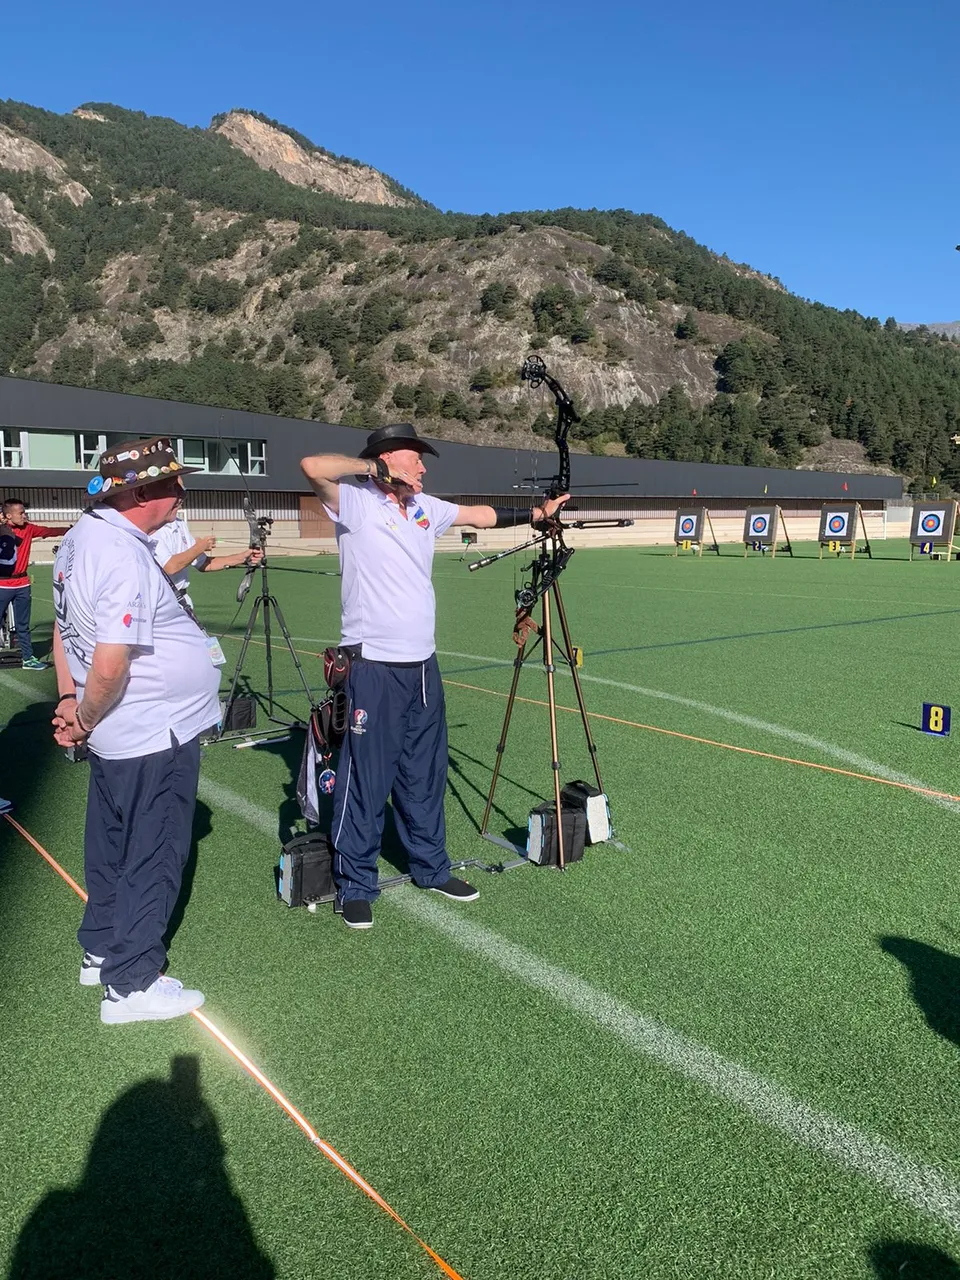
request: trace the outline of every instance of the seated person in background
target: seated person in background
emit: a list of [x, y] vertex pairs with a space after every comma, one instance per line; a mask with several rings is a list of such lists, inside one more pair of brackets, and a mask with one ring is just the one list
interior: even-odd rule
[[4, 500], [0, 509], [0, 616], [12, 602], [15, 629], [21, 654], [22, 667], [27, 670], [46, 670], [49, 664], [39, 660], [33, 654], [30, 624], [31, 608], [31, 583], [28, 574], [31, 544], [34, 539], [61, 537], [68, 532], [70, 526], [50, 527], [33, 524], [27, 520], [24, 504], [18, 497]]
[[189, 581], [189, 568], [191, 564], [203, 572], [241, 566], [255, 566], [262, 558], [262, 552], [259, 548], [246, 550], [230, 555], [211, 558], [210, 554], [216, 543], [215, 537], [211, 535], [194, 540], [183, 515], [179, 515], [155, 534], [155, 558], [172, 580], [179, 594], [192, 608], [192, 602], [187, 592]]

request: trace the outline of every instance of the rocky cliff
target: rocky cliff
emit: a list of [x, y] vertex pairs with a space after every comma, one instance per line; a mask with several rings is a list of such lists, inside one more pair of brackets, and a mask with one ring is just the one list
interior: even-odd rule
[[244, 111], [231, 111], [216, 126], [216, 130], [263, 168], [270, 169], [295, 185], [325, 191], [347, 200], [385, 206], [402, 206], [410, 203], [394, 192], [383, 174], [368, 166], [340, 161], [318, 150], [308, 151], [289, 134]]

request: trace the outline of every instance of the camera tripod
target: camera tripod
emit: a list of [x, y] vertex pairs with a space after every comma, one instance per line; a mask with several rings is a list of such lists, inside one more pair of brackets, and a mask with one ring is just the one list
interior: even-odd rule
[[[556, 672], [555, 657], [559, 657], [570, 669], [585, 738], [598, 789], [604, 791], [597, 755], [597, 748], [592, 734], [578, 670], [578, 654], [572, 643], [565, 607], [557, 578], [574, 552], [563, 543], [561, 525], [550, 521], [541, 535], [522, 546], [538, 545], [540, 550], [532, 565], [532, 581], [516, 592], [518, 608], [513, 637], [518, 649], [492, 778], [481, 825], [481, 836], [502, 846], [522, 852], [508, 840], [490, 834], [488, 824], [504, 755], [522, 667], [540, 647], [547, 680], [549, 722], [556, 816], [558, 868], [565, 869], [555, 676]], [[523, 547], [472, 563], [470, 569], [480, 568]], [[554, 631], [552, 610], [555, 605], [560, 631], [559, 641]], [[539, 602], [542, 612], [542, 625], [534, 621], [533, 612]]]
[[249, 589], [252, 577], [259, 567], [260, 577], [260, 591], [254, 600], [245, 630], [229, 691], [224, 705], [221, 726], [211, 741], [216, 742], [224, 739], [229, 721], [245, 659], [258, 619], [262, 610], [266, 656], [267, 681], [266, 702], [267, 719], [288, 729], [305, 727], [303, 721], [282, 718], [275, 714], [276, 703], [274, 694], [271, 611], [275, 616], [281, 635], [295, 667], [309, 705], [313, 704], [313, 696], [278, 602], [269, 587], [266, 541], [273, 521], [268, 517], [262, 517], [256, 522], [259, 529], [259, 546], [263, 553], [259, 566], [250, 567], [240, 585], [237, 595], [238, 603], [242, 603]]

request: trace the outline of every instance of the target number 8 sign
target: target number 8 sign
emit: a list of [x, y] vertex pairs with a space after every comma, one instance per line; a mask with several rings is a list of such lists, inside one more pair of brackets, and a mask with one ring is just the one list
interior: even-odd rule
[[946, 736], [950, 733], [951, 717], [951, 711], [950, 707], [934, 703], [924, 703], [922, 709], [922, 730], [927, 733], [938, 736]]

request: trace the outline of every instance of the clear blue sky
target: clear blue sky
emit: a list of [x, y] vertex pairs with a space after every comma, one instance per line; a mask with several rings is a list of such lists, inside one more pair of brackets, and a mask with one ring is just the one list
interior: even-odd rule
[[204, 127], [216, 111], [246, 105], [297, 128], [322, 146], [375, 165], [442, 208], [476, 212], [559, 207], [622, 207], [655, 214], [710, 247], [776, 276], [799, 295], [884, 318], [938, 321], [960, 319], [960, 117], [956, 87], [960, 62], [960, 5], [955, 1], [834, 0], [659, 4], [601, 0], [526, 6], [501, 0], [320, 5], [293, 0], [282, 6], [194, 2], [146, 6], [107, 0], [86, 4], [56, 0], [45, 7], [7, 6], [0, 57], [0, 94], [62, 112], [84, 101], [108, 101]]

